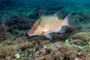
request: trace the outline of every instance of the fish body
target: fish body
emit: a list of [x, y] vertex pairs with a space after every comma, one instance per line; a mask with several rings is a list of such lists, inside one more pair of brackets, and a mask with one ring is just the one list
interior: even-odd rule
[[31, 29], [28, 34], [29, 36], [40, 35], [44, 35], [49, 38], [52, 38], [49, 34], [53, 32], [59, 32], [61, 30], [62, 26], [70, 26], [69, 23], [69, 19], [68, 21], [70, 14], [71, 16], [71, 13], [68, 15], [67, 16], [64, 20], [59, 20], [57, 16], [56, 15], [48, 16], [44, 16], [37, 20]]

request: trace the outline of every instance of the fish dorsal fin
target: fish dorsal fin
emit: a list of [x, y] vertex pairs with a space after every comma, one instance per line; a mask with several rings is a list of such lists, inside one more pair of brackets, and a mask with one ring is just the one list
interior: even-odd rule
[[72, 15], [73, 12], [70, 13], [65, 17], [63, 21], [65, 21], [62, 23], [65, 23], [65, 26], [71, 26], [72, 27], [73, 26], [73, 22]]
[[52, 39], [51, 35], [49, 34], [45, 34], [46, 37]]
[[29, 33], [31, 34], [36, 30], [38, 25], [40, 25], [41, 21], [41, 19], [37, 20], [31, 29]]
[[65, 15], [65, 14], [66, 13], [61, 10], [60, 10], [53, 15], [59, 17], [57, 18], [63, 20]]

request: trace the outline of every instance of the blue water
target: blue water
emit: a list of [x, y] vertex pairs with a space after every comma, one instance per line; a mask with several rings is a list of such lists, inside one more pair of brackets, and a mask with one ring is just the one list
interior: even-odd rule
[[[63, 13], [66, 17], [66, 14], [71, 12], [72, 11], [76, 12], [77, 13], [82, 13], [83, 10], [85, 12], [83, 13], [86, 17], [87, 13], [89, 17], [90, 13], [89, 14], [90, 9], [90, 0], [0, 0], [0, 18], [1, 16], [0, 20], [2, 20], [4, 22], [11, 21], [16, 18], [21, 17], [25, 17], [29, 19], [29, 21], [34, 22], [41, 16], [44, 15], [52, 15], [56, 13], [57, 11], [62, 10], [63, 10]], [[84, 17], [84, 18], [81, 19], [83, 20], [88, 19]], [[38, 13], [42, 12], [41, 13], [41, 14]]]
[[[0, 0], [0, 7], [1, 5], [6, 7], [11, 6], [13, 7], [18, 5], [22, 7], [25, 6], [30, 6], [27, 8], [40, 8], [42, 5], [43, 7], [46, 6], [46, 8], [51, 9], [49, 8], [53, 8], [57, 9], [61, 7], [62, 6], [69, 8], [73, 8], [75, 5], [79, 5], [83, 8], [84, 7], [89, 7], [90, 6], [89, 2], [90, 4], [90, 1], [88, 0]], [[1, 6], [0, 8], [2, 8]]]

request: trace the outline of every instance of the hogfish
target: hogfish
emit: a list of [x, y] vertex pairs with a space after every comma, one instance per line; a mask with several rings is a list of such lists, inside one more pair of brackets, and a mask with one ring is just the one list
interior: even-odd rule
[[72, 12], [66, 16], [63, 20], [60, 20], [57, 15], [58, 14], [55, 14], [51, 16], [44, 16], [38, 19], [35, 23], [31, 29], [28, 34], [29, 36], [40, 35], [44, 35], [49, 38], [53, 38], [50, 36], [50, 33], [55, 32], [60, 32], [60, 30], [61, 30], [63, 26], [71, 26], [71, 21], [73, 20], [70, 20], [70, 15], [71, 17]]

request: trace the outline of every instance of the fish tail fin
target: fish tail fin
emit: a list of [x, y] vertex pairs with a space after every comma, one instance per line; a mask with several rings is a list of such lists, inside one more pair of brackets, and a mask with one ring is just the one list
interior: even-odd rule
[[73, 11], [67, 15], [64, 19], [65, 20], [63, 20], [65, 24], [63, 25], [67, 26], [74, 27], [74, 22], [72, 18], [72, 15]]

